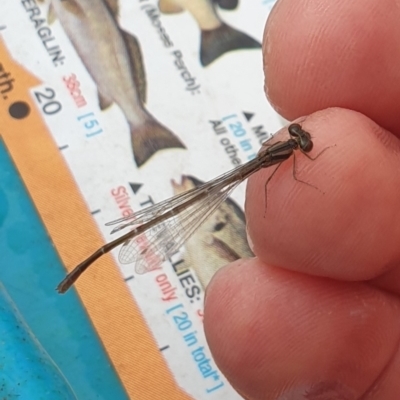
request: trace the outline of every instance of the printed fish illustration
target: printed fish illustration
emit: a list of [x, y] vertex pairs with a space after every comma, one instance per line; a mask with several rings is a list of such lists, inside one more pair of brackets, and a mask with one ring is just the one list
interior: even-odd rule
[[[261, 48], [261, 44], [257, 41], [246, 34], [231, 27], [223, 22], [216, 13], [214, 3], [210, 0], [159, 0], [159, 8], [162, 13], [168, 14], [181, 12], [185, 10], [191, 13], [199, 26], [201, 32], [200, 61], [203, 66], [207, 66], [224, 54], [231, 51], [243, 49], [257, 49]], [[233, 7], [237, 5], [233, 0], [216, 0], [221, 7]]]
[[232, 10], [237, 8], [238, 4], [238, 0], [214, 0], [214, 3], [218, 4], [219, 7], [226, 10]]
[[[185, 244], [184, 259], [184, 263], [181, 263], [179, 270], [190, 268], [194, 270], [204, 289], [205, 288], [217, 270], [229, 263], [241, 258], [252, 257], [254, 256], [247, 242], [246, 227], [246, 223], [244, 213], [240, 207], [232, 200], [228, 198], [221, 205], [200, 227]], [[171, 182], [175, 195], [182, 193], [190, 189], [200, 186], [203, 182], [191, 176], [182, 176], [180, 184], [172, 180]]]
[[118, 5], [117, 0], [109, 0], [105, 2], [101, 0], [53, 0], [51, 4], [50, 17], [54, 14], [60, 21], [85, 66], [98, 87], [100, 109], [104, 110], [115, 102], [122, 109], [130, 128], [132, 147], [136, 164], [140, 167], [158, 151], [169, 148], [185, 148], [181, 141], [168, 129], [159, 122], [146, 109], [144, 105], [146, 98], [146, 82], [140, 46], [136, 38], [132, 35], [120, 29], [117, 23]]

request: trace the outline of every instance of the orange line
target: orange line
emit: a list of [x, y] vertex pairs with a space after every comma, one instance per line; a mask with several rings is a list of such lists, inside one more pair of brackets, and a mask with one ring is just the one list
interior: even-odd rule
[[[5, 106], [0, 108], [1, 134], [63, 262], [69, 269], [97, 248], [103, 244], [103, 240], [84, 202], [77, 186], [68, 168], [29, 95], [28, 89], [41, 83], [12, 59], [0, 39], [0, 59], [4, 69], [12, 73], [13, 89], [9, 94]], [[77, 284], [77, 289], [83, 303], [130, 398], [143, 400], [190, 399], [177, 385], [146, 324], [137, 305], [134, 301], [111, 256], [104, 256], [95, 267], [87, 271]], [[29, 116], [23, 119], [12, 119], [8, 113], [8, 105], [17, 100], [26, 102], [32, 108]]]

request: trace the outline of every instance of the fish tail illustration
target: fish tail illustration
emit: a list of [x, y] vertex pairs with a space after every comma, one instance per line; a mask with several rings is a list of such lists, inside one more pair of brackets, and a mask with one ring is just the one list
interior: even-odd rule
[[222, 9], [229, 10], [233, 10], [237, 8], [238, 4], [238, 0], [214, 0], [215, 3]]
[[231, 27], [224, 23], [216, 29], [210, 30], [202, 30], [201, 37], [200, 61], [203, 66], [207, 66], [225, 53], [236, 50], [243, 49], [256, 49], [261, 48], [261, 44], [257, 41], [246, 34]]
[[169, 148], [179, 148], [186, 149], [185, 145], [177, 138], [178, 137], [156, 120], [153, 118], [147, 118], [145, 123], [139, 126], [131, 126], [131, 138], [134, 157], [138, 167], [140, 167], [150, 159], [156, 152]]
[[173, 14], [180, 13], [184, 11], [184, 8], [177, 4], [173, 1], [169, 0], [159, 0], [158, 5], [160, 12], [161, 12], [165, 14]]

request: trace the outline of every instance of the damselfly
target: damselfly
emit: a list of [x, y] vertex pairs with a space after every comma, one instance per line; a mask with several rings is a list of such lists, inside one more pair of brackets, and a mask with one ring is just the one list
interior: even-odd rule
[[135, 263], [135, 271], [140, 274], [156, 269], [182, 246], [203, 222], [210, 216], [238, 185], [254, 173], [261, 169], [280, 164], [291, 157], [296, 149], [311, 158], [307, 153], [311, 151], [313, 144], [310, 134], [302, 129], [299, 124], [291, 124], [288, 128], [290, 139], [278, 142], [262, 149], [256, 158], [200, 186], [144, 209], [132, 215], [110, 222], [105, 225], [117, 225], [111, 233], [130, 227], [129, 232], [100, 248], [71, 271], [57, 287], [58, 293], [65, 293], [70, 287], [89, 266], [101, 256], [122, 244], [119, 254], [119, 260], [122, 264]]

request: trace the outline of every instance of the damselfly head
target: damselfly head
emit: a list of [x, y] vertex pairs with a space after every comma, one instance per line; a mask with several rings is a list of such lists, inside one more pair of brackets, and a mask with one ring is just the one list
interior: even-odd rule
[[311, 151], [313, 147], [313, 143], [311, 139], [311, 136], [307, 131], [303, 130], [300, 124], [294, 123], [289, 126], [288, 129], [290, 136], [295, 140], [296, 140], [301, 150], [305, 152], [309, 152]]

